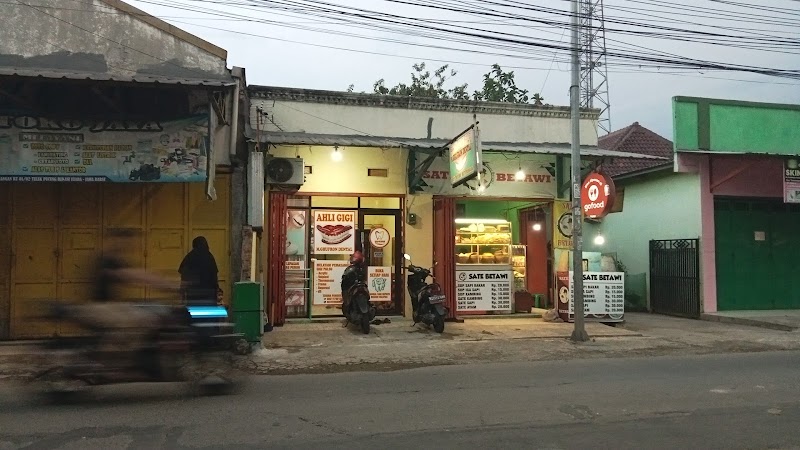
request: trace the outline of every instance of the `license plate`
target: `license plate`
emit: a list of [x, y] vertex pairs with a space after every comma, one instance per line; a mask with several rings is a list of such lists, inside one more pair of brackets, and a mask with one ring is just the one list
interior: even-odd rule
[[444, 295], [435, 295], [429, 297], [429, 303], [434, 304], [442, 303], [446, 300]]

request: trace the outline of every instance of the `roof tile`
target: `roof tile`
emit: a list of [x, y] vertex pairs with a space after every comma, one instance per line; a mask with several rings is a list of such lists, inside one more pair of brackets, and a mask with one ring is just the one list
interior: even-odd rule
[[[611, 151], [654, 156], [664, 158], [671, 161], [673, 157], [673, 143], [669, 140], [642, 126], [637, 121], [631, 125], [598, 138], [598, 148]], [[601, 169], [610, 176], [614, 177], [664, 165], [665, 160], [629, 159], [615, 159], [601, 165]]]

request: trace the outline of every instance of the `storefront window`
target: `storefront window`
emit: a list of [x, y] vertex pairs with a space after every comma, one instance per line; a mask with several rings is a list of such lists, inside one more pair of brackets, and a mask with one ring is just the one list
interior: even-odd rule
[[547, 219], [551, 202], [540, 201], [464, 200], [456, 204], [456, 218], [454, 222], [456, 275], [456, 309], [459, 314], [508, 314], [516, 312], [532, 312], [534, 294], [543, 308], [548, 288], [550, 241]]
[[[286, 272], [287, 295], [286, 300], [288, 318], [341, 316], [341, 277], [354, 250], [362, 251], [369, 266], [367, 282], [372, 296], [372, 301], [380, 314], [401, 314], [403, 307], [403, 295], [398, 257], [402, 248], [399, 238], [402, 234], [401, 208], [402, 202], [400, 197], [370, 197], [318, 196], [306, 197], [299, 196], [288, 199], [287, 230]], [[296, 206], [309, 205], [302, 208]]]

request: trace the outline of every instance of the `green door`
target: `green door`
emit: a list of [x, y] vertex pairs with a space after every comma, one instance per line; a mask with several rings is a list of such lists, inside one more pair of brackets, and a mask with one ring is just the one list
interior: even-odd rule
[[800, 275], [797, 257], [800, 253], [800, 206], [783, 204], [781, 200], [721, 198], [715, 200], [716, 255], [718, 310], [739, 310], [800, 309], [800, 291], [792, 289], [792, 280]]

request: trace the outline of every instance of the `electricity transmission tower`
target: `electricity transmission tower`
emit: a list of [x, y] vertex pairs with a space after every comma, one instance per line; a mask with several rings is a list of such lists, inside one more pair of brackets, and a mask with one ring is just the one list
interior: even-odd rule
[[596, 108], [600, 110], [600, 118], [598, 124], [605, 133], [610, 133], [610, 107], [608, 91], [608, 80], [606, 66], [606, 46], [603, 4], [603, 0], [578, 0], [580, 8], [580, 27], [581, 31], [580, 48], [580, 107], [585, 108]]

